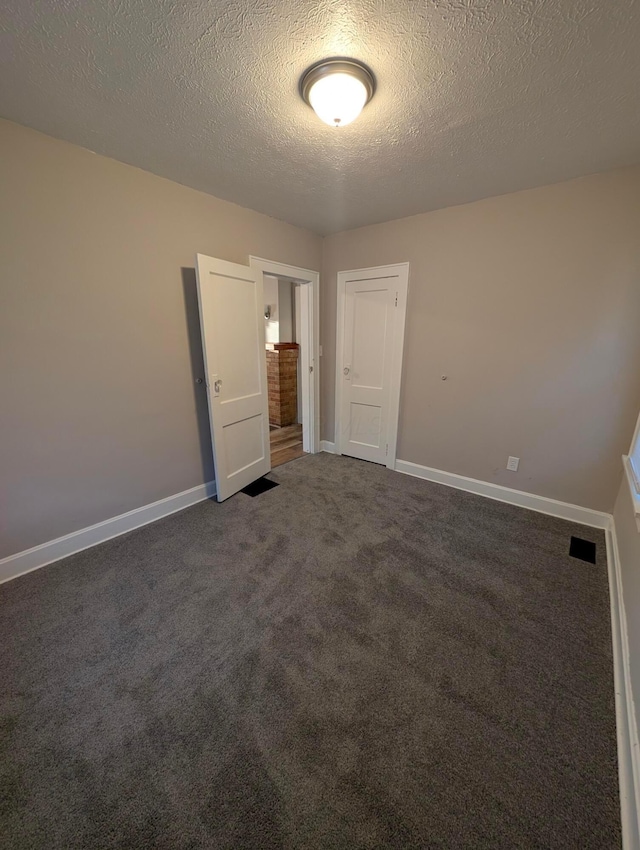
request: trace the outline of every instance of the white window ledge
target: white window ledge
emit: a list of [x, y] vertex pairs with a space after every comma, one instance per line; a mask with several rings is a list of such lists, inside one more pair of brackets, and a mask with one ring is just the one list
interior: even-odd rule
[[640, 488], [632, 465], [629, 456], [623, 455], [623, 463], [629, 487], [638, 530], [640, 531]]

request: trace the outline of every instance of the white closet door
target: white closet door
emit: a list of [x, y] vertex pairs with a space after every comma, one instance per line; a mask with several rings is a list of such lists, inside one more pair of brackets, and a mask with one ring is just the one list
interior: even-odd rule
[[335, 437], [339, 453], [391, 466], [390, 457], [395, 461], [395, 451], [408, 276], [407, 266], [400, 266], [395, 274], [390, 267], [343, 272], [339, 276], [339, 290], [342, 295], [342, 333], [338, 330], [342, 343], [339, 359], [337, 379], [339, 383], [339, 430]]

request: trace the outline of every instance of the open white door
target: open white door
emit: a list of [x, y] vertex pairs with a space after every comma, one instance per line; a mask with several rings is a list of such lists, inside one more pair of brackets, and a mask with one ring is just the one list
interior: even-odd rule
[[396, 446], [408, 281], [408, 263], [399, 265], [357, 270], [338, 273], [338, 304], [336, 400], [336, 448], [339, 453], [395, 467]]
[[270, 456], [262, 275], [248, 267], [197, 254], [196, 262], [200, 318], [213, 448], [217, 501], [223, 501], [271, 470]]

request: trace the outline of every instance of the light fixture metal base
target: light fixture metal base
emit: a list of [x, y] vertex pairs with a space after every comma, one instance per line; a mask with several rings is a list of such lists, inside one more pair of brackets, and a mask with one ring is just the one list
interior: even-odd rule
[[369, 67], [358, 60], [344, 57], [335, 57], [319, 61], [308, 68], [301, 77], [299, 86], [302, 99], [310, 106], [309, 94], [313, 85], [319, 80], [334, 73], [346, 73], [358, 79], [365, 87], [367, 94], [365, 104], [369, 102], [375, 93], [376, 85], [375, 76]]

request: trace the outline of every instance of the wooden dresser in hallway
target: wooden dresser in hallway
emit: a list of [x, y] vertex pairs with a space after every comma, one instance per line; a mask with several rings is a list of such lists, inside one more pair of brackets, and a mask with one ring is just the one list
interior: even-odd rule
[[298, 347], [297, 343], [267, 343], [266, 348], [269, 409], [269, 423], [278, 427], [284, 427], [294, 425], [297, 421], [297, 381]]

